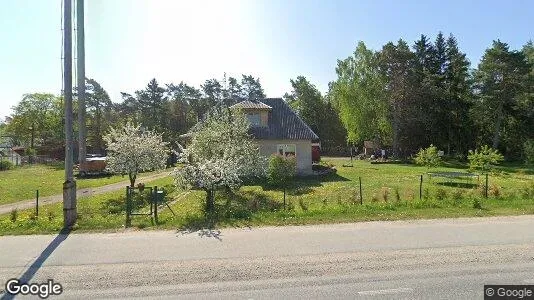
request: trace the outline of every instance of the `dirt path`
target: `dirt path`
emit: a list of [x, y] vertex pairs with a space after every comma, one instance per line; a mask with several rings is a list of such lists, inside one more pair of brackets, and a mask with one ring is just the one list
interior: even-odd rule
[[[77, 199], [81, 198], [105, 193], [119, 190], [124, 189], [125, 186], [129, 185], [129, 181], [127, 180], [116, 183], [97, 187], [85, 188], [77, 190]], [[24, 200], [16, 202], [3, 205], [0, 205], [0, 215], [8, 213], [15, 209], [21, 210], [35, 207], [35, 198], [30, 200]], [[63, 194], [59, 194], [55, 195], [49, 196], [39, 198], [39, 206], [47, 205], [64, 201], [63, 200]], [[160, 173], [138, 178], [144, 181], [150, 181], [166, 177], [170, 172], [166, 171], [161, 173]]]

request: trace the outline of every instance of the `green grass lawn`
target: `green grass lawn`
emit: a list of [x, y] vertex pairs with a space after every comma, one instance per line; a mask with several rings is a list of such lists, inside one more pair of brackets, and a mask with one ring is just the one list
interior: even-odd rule
[[[64, 181], [64, 170], [63, 165], [39, 165], [31, 165], [22, 167], [18, 167], [12, 170], [4, 171], [0, 171], [0, 205], [34, 198], [37, 189], [39, 194], [43, 197], [62, 193], [62, 185]], [[113, 175], [115, 176], [106, 176], [83, 178], [77, 179], [77, 188], [83, 188], [96, 187], [128, 180], [128, 176]], [[144, 173], [139, 176], [145, 176], [152, 173]]]
[[[411, 165], [389, 164], [371, 164], [365, 161], [355, 161], [353, 167], [343, 167], [349, 160], [325, 158], [324, 162], [334, 164], [338, 173], [320, 177], [299, 178], [288, 188], [287, 209], [283, 209], [282, 192], [260, 182], [247, 185], [235, 192], [217, 191], [215, 214], [209, 218], [204, 215], [203, 208], [205, 193], [199, 190], [186, 193], [173, 189], [171, 177], [156, 180], [146, 185], [163, 187], [169, 193], [168, 197], [175, 215], [166, 207], [160, 211], [158, 227], [149, 216], [133, 216], [132, 227], [147, 229], [177, 229], [188, 230], [206, 227], [282, 225], [327, 223], [381, 220], [466, 217], [534, 214], [534, 169], [518, 165], [507, 165], [496, 169], [489, 177], [489, 196], [486, 200], [480, 187], [486, 177], [480, 176], [480, 183], [475, 179], [470, 182], [435, 178], [431, 182], [426, 174], [428, 169]], [[121, 230], [125, 222], [124, 207], [124, 190], [79, 200], [79, 220], [75, 230], [80, 231], [107, 230]], [[31, 210], [18, 212], [15, 222], [10, 214], [0, 216], [0, 234], [50, 233], [59, 231], [62, 225], [62, 208], [60, 203], [41, 208], [38, 219]], [[448, 164], [429, 171], [466, 171], [462, 164]], [[358, 177], [362, 178], [363, 206], [359, 201]], [[423, 173], [423, 199], [419, 199], [419, 179]]]

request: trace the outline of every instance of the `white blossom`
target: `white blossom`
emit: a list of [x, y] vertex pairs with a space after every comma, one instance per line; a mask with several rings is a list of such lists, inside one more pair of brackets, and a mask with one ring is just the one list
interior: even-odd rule
[[141, 171], [146, 171], [159, 169], [163, 169], [166, 165], [168, 148], [166, 143], [162, 140], [162, 135], [155, 132], [141, 130], [140, 126], [129, 123], [120, 128], [111, 128], [111, 131], [103, 137], [107, 144], [107, 159], [106, 157], [107, 167], [113, 172], [123, 174], [128, 174], [132, 185], [134, 184], [137, 173]]
[[267, 161], [260, 153], [257, 145], [248, 133], [249, 123], [245, 116], [239, 111], [234, 111], [224, 108], [213, 112], [192, 131], [192, 140], [189, 146], [180, 153], [179, 160], [183, 166], [176, 168], [173, 172], [176, 184], [185, 188], [198, 188], [206, 190], [213, 190], [223, 187], [237, 188], [242, 185], [244, 178], [264, 175]]

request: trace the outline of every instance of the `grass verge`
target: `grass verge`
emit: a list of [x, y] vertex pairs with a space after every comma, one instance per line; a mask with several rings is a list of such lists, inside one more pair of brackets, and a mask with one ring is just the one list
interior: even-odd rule
[[[531, 169], [511, 168], [494, 172], [489, 178], [489, 198], [484, 198], [480, 180], [469, 183], [432, 179], [424, 175], [422, 199], [419, 199], [419, 182], [421, 174], [426, 174], [427, 169], [409, 165], [372, 165], [367, 162], [357, 161], [353, 167], [342, 167], [348, 162], [341, 160], [332, 160], [339, 172], [323, 177], [301, 178], [292, 183], [288, 191], [288, 200], [285, 210], [282, 201], [282, 192], [261, 183], [250, 184], [237, 191], [219, 191], [216, 195], [216, 212], [209, 217], [204, 214], [203, 209], [205, 193], [201, 191], [184, 192], [175, 190], [170, 177], [148, 182], [147, 185], [162, 187], [166, 190], [168, 200], [175, 215], [166, 207], [160, 210], [158, 226], [147, 216], [133, 216], [132, 227], [139, 229], [168, 229], [191, 230], [209, 227], [284, 225], [292, 225], [388, 220], [472, 217], [534, 214], [534, 177]], [[79, 218], [75, 230], [79, 232], [90, 231], [110, 231], [123, 230], [125, 221], [124, 204], [124, 190], [81, 199], [78, 204]], [[54, 204], [42, 208], [38, 218], [32, 210], [19, 211], [14, 221], [11, 214], [0, 216], [0, 235], [13, 234], [51, 233], [60, 231], [62, 224], [62, 204]], [[360, 204], [358, 177], [362, 178], [363, 204]], [[455, 167], [443, 167], [443, 171], [462, 170]]]
[[[0, 205], [24, 200], [33, 199], [37, 189], [41, 197], [59, 194], [62, 194], [62, 185], [64, 181], [64, 169], [62, 165], [30, 165], [0, 172]], [[84, 178], [77, 178], [77, 188], [81, 189], [84, 188], [97, 187], [128, 180], [128, 176], [114, 175], [99, 176]], [[140, 174], [140, 178], [151, 175], [156, 172]]]

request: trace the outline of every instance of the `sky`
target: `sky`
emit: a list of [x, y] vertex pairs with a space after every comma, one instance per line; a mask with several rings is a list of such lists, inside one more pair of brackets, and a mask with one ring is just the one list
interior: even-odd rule
[[[279, 97], [291, 90], [290, 79], [303, 74], [324, 93], [328, 87], [328, 83], [336, 79], [335, 68], [338, 60], [351, 56], [359, 40], [369, 47], [378, 51], [385, 43], [402, 38], [412, 45], [423, 33], [433, 39], [440, 30], [447, 36], [451, 33], [458, 39], [459, 46], [475, 68], [486, 49], [496, 38], [509, 44], [511, 49], [519, 49], [529, 40], [534, 39], [534, 1], [526, 0], [500, 1], [488, 0], [484, 1], [350, 0], [231, 0], [220, 1], [194, 0], [85, 0], [86, 76], [97, 80], [108, 92], [113, 101], [120, 102], [120, 92], [132, 92], [143, 88], [154, 77], [162, 84], [184, 82], [199, 87], [206, 79], [215, 78], [222, 79], [224, 73], [239, 78], [242, 73], [258, 77], [268, 97]], [[59, 94], [62, 88], [61, 59], [61, 0], [0, 0], [0, 120], [12, 113], [11, 109], [26, 93], [45, 92]]]

